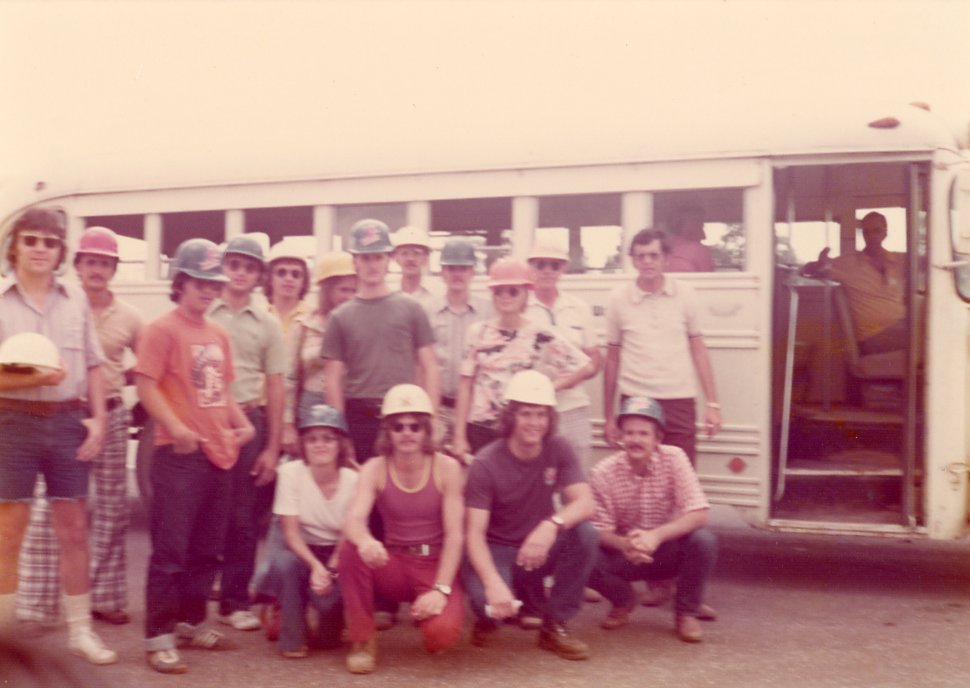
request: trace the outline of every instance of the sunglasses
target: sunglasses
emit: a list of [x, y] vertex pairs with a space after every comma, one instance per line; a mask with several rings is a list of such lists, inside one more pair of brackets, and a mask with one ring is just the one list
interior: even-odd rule
[[26, 247], [33, 247], [37, 245], [38, 241], [42, 242], [45, 248], [52, 250], [58, 248], [62, 245], [62, 239], [56, 237], [36, 235], [34, 234], [21, 234], [20, 239]]
[[231, 271], [236, 271], [241, 269], [248, 273], [254, 274], [261, 271], [261, 266], [255, 262], [241, 259], [229, 259], [227, 262], [227, 266]]
[[294, 279], [298, 279], [302, 277], [303, 273], [300, 269], [294, 268], [290, 269], [281, 267], [274, 270], [274, 276], [281, 278], [291, 277]]
[[399, 434], [405, 430], [408, 430], [413, 433], [419, 433], [422, 429], [421, 423], [416, 422], [396, 422], [391, 427], [392, 431]]
[[516, 286], [500, 286], [492, 288], [494, 295], [501, 297], [503, 296], [516, 297], [523, 291], [523, 288]]
[[563, 261], [539, 259], [532, 261], [532, 265], [538, 270], [542, 270], [549, 269], [555, 271], [559, 271], [564, 264]]

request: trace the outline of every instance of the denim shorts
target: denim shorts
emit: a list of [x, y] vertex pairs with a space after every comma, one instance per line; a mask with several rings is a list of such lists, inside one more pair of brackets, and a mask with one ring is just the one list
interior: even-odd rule
[[71, 410], [54, 413], [48, 416], [36, 416], [24, 412], [2, 409], [0, 413], [0, 502], [32, 501], [38, 473], [45, 477], [47, 498], [78, 499], [87, 497], [89, 462], [77, 461], [76, 453], [88, 433], [81, 422], [86, 414], [81, 410]]

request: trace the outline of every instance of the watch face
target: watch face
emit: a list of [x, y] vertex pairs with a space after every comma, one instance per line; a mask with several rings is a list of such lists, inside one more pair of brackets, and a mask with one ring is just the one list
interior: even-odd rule
[[447, 596], [451, 594], [452, 590], [451, 586], [444, 584], [438, 583], [434, 585], [435, 589]]
[[550, 520], [558, 526], [562, 528], [565, 524], [564, 519], [556, 515], [555, 515], [551, 517], [550, 516]]

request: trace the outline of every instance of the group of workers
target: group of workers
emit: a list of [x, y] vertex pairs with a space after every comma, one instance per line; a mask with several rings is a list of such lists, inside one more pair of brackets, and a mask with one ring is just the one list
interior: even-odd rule
[[[440, 251], [442, 287], [429, 284], [425, 273], [431, 248], [426, 232], [406, 226], [393, 234], [378, 220], [361, 220], [351, 229], [347, 252], [322, 255], [312, 275], [302, 255], [276, 247], [268, 254], [250, 234], [233, 238], [223, 247], [198, 237], [182, 242], [171, 262], [171, 311], [148, 324], [109, 289], [119, 260], [117, 236], [103, 226], [86, 228], [72, 254], [80, 288], [60, 276], [68, 252], [65, 216], [52, 208], [31, 208], [15, 220], [4, 247], [9, 272], [0, 283], [0, 629], [25, 635], [54, 623], [63, 607], [70, 651], [98, 665], [118, 660], [94, 630], [92, 622], [129, 623], [124, 543], [127, 526], [125, 453], [130, 418], [121, 389], [131, 382], [154, 425], [150, 527], [152, 550], [146, 582], [144, 647], [149, 667], [163, 673], [185, 673], [182, 646], [225, 651], [237, 644], [207, 619], [207, 604], [218, 582], [218, 622], [241, 632], [266, 627], [285, 658], [305, 658], [311, 649], [351, 644], [345, 663], [352, 674], [376, 670], [378, 630], [390, 626], [405, 601], [429, 652], [444, 651], [461, 638], [467, 601], [473, 615], [472, 644], [485, 647], [504, 621], [538, 630], [537, 646], [566, 659], [587, 659], [590, 648], [566, 628], [586, 600], [606, 598], [612, 607], [599, 625], [608, 630], [625, 626], [639, 601], [630, 582], [648, 581], [644, 605], [673, 603], [675, 634], [686, 643], [702, 640], [700, 620], [716, 618], [703, 595], [715, 561], [716, 543], [706, 526], [709, 508], [695, 472], [697, 408], [709, 435], [721, 429], [721, 414], [694, 291], [663, 273], [671, 248], [666, 233], [647, 228], [634, 236], [628, 250], [637, 277], [612, 292], [606, 314], [606, 356], [595, 341], [590, 307], [558, 287], [570, 256], [556, 247], [535, 245], [526, 261], [500, 257], [488, 268], [489, 301], [470, 294], [478, 261], [473, 243], [454, 237]], [[590, 399], [583, 385], [603, 369], [605, 436], [617, 453], [593, 463]], [[38, 364], [36, 335], [52, 342], [61, 356], [56, 365]], [[256, 551], [268, 511], [273, 514], [261, 563]], [[399, 289], [387, 283], [391, 259], [402, 268]], [[319, 289], [313, 306], [305, 300], [313, 281]]]

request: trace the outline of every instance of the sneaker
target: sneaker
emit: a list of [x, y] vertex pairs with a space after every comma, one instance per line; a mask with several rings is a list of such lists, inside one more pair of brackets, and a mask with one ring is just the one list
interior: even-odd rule
[[299, 659], [306, 658], [309, 653], [308, 646], [303, 646], [293, 650], [281, 650], [282, 657], [289, 659]]
[[614, 606], [600, 624], [600, 627], [606, 630], [614, 630], [625, 626], [629, 621], [629, 616], [632, 610], [631, 607], [620, 607]]
[[589, 649], [587, 644], [570, 635], [563, 624], [554, 624], [540, 629], [537, 644], [540, 648], [551, 651], [564, 659], [575, 660], [587, 660], [589, 655]]
[[676, 617], [675, 624], [675, 631], [678, 637], [683, 641], [689, 643], [697, 643], [702, 641], [703, 635], [700, 625], [696, 617], [683, 615]]
[[349, 672], [355, 674], [368, 674], [374, 672], [376, 668], [377, 656], [377, 636], [375, 635], [366, 641], [353, 643], [351, 650], [346, 659], [346, 665]]
[[187, 642], [188, 647], [214, 651], [224, 651], [237, 649], [238, 645], [223, 634], [213, 629], [194, 629], [188, 624], [180, 623], [176, 625], [176, 636]]
[[219, 615], [218, 619], [222, 623], [230, 626], [237, 630], [244, 631], [249, 631], [258, 630], [261, 626], [259, 618], [250, 610], [237, 610], [227, 615]]
[[83, 657], [93, 664], [100, 665], [114, 664], [118, 659], [117, 653], [107, 648], [101, 638], [90, 629], [85, 629], [70, 637], [68, 646], [72, 654]]
[[494, 621], [484, 620], [476, 620], [472, 630], [471, 641], [472, 645], [479, 647], [484, 647], [488, 646], [493, 635], [497, 632], [498, 628]]
[[172, 649], [149, 652], [146, 655], [147, 662], [151, 668], [160, 673], [167, 674], [180, 674], [185, 673], [188, 669], [187, 664], [182, 661], [177, 651]]

